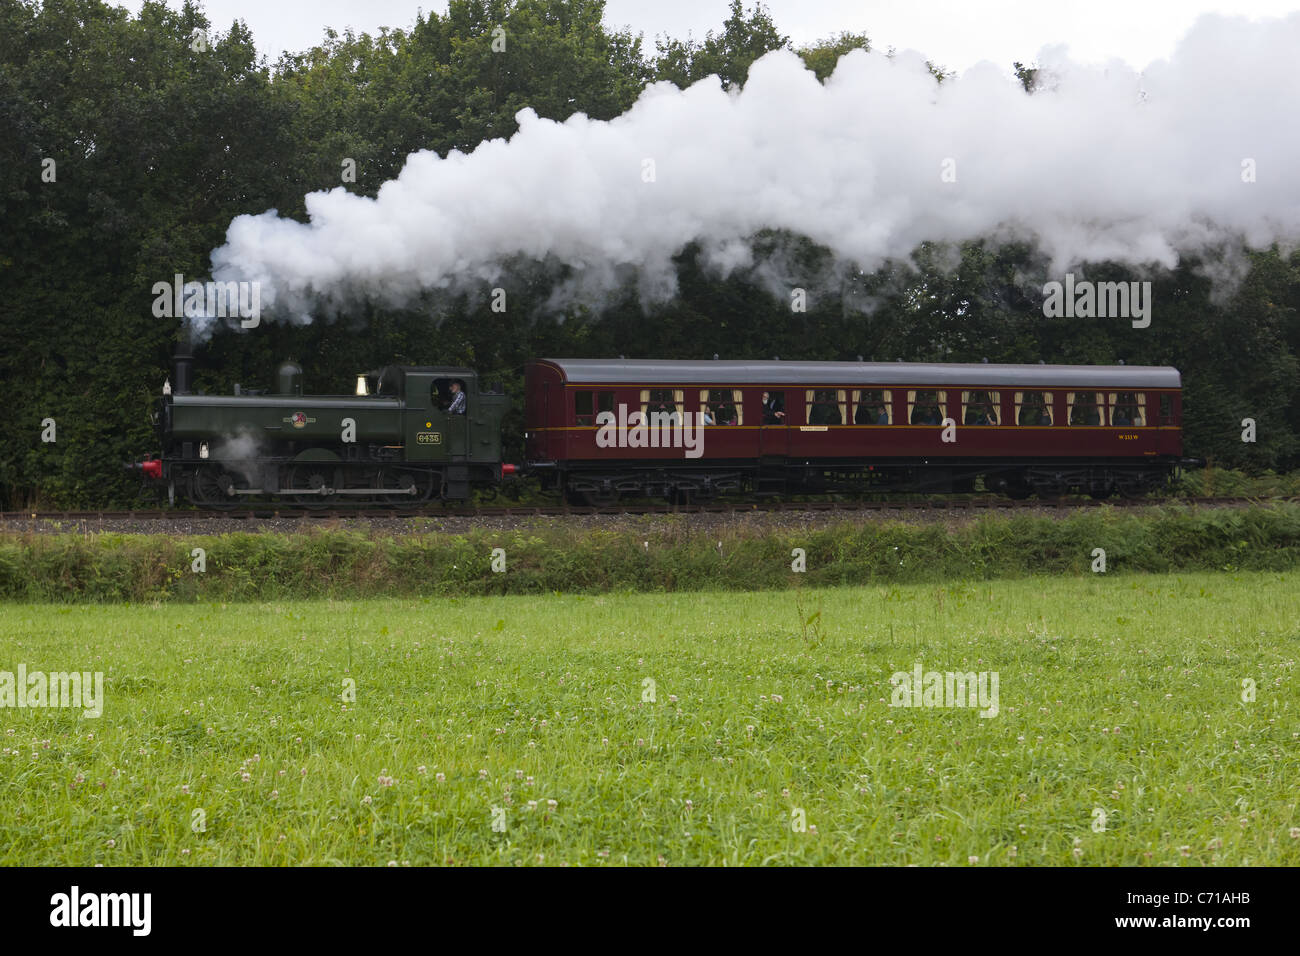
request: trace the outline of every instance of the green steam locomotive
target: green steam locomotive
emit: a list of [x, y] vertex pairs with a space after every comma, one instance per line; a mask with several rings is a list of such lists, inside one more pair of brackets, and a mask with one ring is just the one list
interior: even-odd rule
[[169, 501], [186, 500], [206, 508], [227, 508], [279, 500], [305, 506], [382, 505], [398, 506], [439, 499], [467, 499], [472, 488], [496, 486], [516, 469], [501, 462], [501, 425], [510, 403], [502, 391], [484, 389], [473, 369], [437, 366], [390, 366], [358, 375], [355, 395], [303, 395], [303, 369], [291, 360], [280, 365], [273, 394], [237, 390], [235, 395], [200, 395], [191, 391], [192, 358], [186, 349], [177, 349], [173, 382], [165, 383], [158, 418], [162, 456], [130, 467], [148, 478], [165, 481]]

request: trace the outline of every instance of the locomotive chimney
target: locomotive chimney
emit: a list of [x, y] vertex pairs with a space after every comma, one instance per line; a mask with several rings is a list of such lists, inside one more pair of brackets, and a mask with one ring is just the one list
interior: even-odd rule
[[193, 358], [190, 342], [190, 330], [188, 320], [183, 320], [179, 329], [173, 355], [174, 373], [173, 393], [177, 395], [186, 394], [191, 391]]

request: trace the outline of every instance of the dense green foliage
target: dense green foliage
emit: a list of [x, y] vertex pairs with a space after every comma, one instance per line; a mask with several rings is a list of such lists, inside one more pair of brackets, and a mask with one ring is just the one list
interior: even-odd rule
[[[607, 28], [600, 0], [452, 0], [446, 15], [429, 14], [377, 36], [329, 33], [318, 47], [268, 64], [241, 23], [217, 30], [194, 5], [178, 11], [147, 1], [137, 17], [97, 0], [0, 0], [0, 402], [0, 507], [103, 505], [124, 502], [135, 492], [119, 466], [157, 450], [148, 417], [167, 368], [177, 321], [152, 317], [152, 283], [179, 273], [200, 279], [233, 216], [272, 209], [302, 217], [306, 192], [341, 186], [371, 196], [417, 149], [470, 150], [485, 139], [511, 136], [519, 108], [560, 120], [578, 111], [603, 120], [625, 112], [648, 81], [687, 83], [715, 73], [728, 85], [742, 84], [755, 57], [790, 43], [763, 8], [735, 4], [721, 30], [695, 42], [661, 38], [650, 52], [639, 37]], [[347, 391], [356, 372], [394, 360], [468, 364], [520, 397], [523, 360], [536, 355], [598, 355], [912, 359], [1173, 364], [1185, 373], [1188, 453], [1249, 471], [1292, 468], [1299, 460], [1300, 257], [1256, 252], [1249, 272], [1228, 301], [1213, 301], [1202, 263], [1190, 261], [1154, 282], [1161, 320], [1141, 332], [1122, 324], [1046, 320], [1022, 277], [1039, 264], [1033, 248], [972, 243], [960, 250], [918, 248], [914, 264], [863, 276], [833, 268], [824, 251], [795, 236], [770, 236], [811, 296], [807, 313], [795, 315], [752, 275], [713, 278], [689, 247], [678, 256], [679, 297], [648, 315], [632, 292], [598, 316], [576, 309], [557, 315], [545, 306], [557, 277], [535, 272], [512, 294], [509, 313], [492, 314], [486, 301], [438, 299], [403, 311], [378, 308], [305, 327], [268, 322], [259, 335], [219, 334], [197, 357], [196, 386], [212, 391], [269, 383], [276, 363], [290, 354], [306, 362], [309, 391]], [[866, 35], [842, 34], [799, 51], [820, 78], [844, 51], [871, 46]], [[492, 30], [502, 23], [512, 38], [504, 55], [491, 53]], [[357, 162], [356, 183], [340, 183], [340, 164], [349, 157]], [[1258, 442], [1239, 440], [1244, 416], [1258, 421]], [[1131, 278], [1122, 268], [1096, 264], [1098, 280]], [[46, 417], [57, 421], [57, 442], [39, 440]], [[1016, 65], [1028, 88], [1034, 71]]]
[[[1096, 548], [1105, 550], [1105, 574], [1180, 571], [1288, 570], [1300, 566], [1300, 504], [1276, 504], [1238, 509], [1200, 510], [1169, 506], [1146, 513], [1097, 510], [1058, 519], [1047, 517], [988, 518], [952, 529], [938, 523], [843, 523], [809, 531], [698, 531], [687, 519], [629, 529], [595, 531], [545, 522], [512, 531], [477, 531], [467, 534], [367, 534], [359, 531], [325, 530], [289, 535], [246, 533], [215, 536], [0, 534], [0, 600], [67, 602], [250, 600], [319, 597], [350, 599], [383, 596], [780, 589], [824, 585], [952, 581], [1040, 575], [1093, 576]], [[803, 549], [806, 571], [794, 571], [794, 549]], [[504, 571], [493, 570], [494, 549], [503, 550]], [[201, 570], [195, 570], [195, 548], [203, 550]]]
[[[102, 717], [54, 707], [4, 710], [4, 759], [0, 761], [1, 865], [700, 865], [815, 864], [1236, 866], [1300, 864], [1295, 733], [1297, 626], [1293, 607], [1275, 596], [1300, 584], [1296, 573], [1139, 575], [735, 594], [460, 598], [144, 607], [11, 606], [0, 619], [0, 651], [36, 670], [103, 670]], [[894, 707], [890, 676], [913, 670], [998, 673], [996, 716], [967, 707]], [[1243, 678], [1257, 690], [1244, 701]]]

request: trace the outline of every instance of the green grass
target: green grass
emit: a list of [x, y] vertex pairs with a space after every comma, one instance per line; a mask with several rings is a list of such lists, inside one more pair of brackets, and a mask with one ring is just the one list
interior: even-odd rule
[[[99, 720], [68, 710], [0, 710], [0, 861], [7, 864], [669, 864], [854, 863], [1115, 865], [1300, 864], [1300, 722], [1294, 662], [1300, 653], [1300, 572], [1028, 579], [948, 585], [897, 585], [758, 593], [618, 594], [135, 606], [9, 605], [0, 619], [0, 670], [103, 670], [108, 701]], [[889, 676], [919, 661], [926, 670], [998, 671], [1000, 713], [986, 720], [967, 708], [891, 708]], [[492, 829], [492, 807], [505, 808], [505, 833]], [[339, 700], [346, 678], [356, 680], [356, 702]], [[1256, 700], [1241, 700], [1245, 678], [1256, 681]], [[807, 832], [791, 829], [796, 808], [806, 815]], [[655, 702], [642, 701], [647, 677], [655, 682]], [[1106, 812], [1106, 830], [1093, 830], [1096, 808]], [[206, 830], [192, 829], [196, 809], [206, 814]]]

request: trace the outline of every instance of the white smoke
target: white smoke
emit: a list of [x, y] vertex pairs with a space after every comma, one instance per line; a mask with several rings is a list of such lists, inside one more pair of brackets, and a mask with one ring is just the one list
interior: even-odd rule
[[1198, 22], [1170, 57], [1139, 73], [1117, 62], [1105, 68], [1082, 66], [1049, 48], [1040, 57], [1042, 89], [1030, 96], [1008, 72], [984, 63], [938, 86], [918, 54], [850, 53], [823, 86], [790, 51], [773, 52], [754, 63], [742, 92], [726, 93], [714, 77], [681, 91], [666, 82], [650, 86], [626, 114], [605, 123], [579, 115], [554, 123], [523, 109], [514, 138], [486, 142], [468, 154], [417, 152], [373, 200], [336, 189], [307, 196], [308, 224], [266, 213], [235, 218], [213, 260], [215, 278], [261, 281], [264, 308], [291, 317], [363, 296], [401, 305], [424, 290], [484, 288], [512, 261], [537, 260], [570, 267], [563, 296], [595, 301], [633, 274], [647, 299], [666, 299], [676, 291], [671, 256], [698, 240], [708, 265], [722, 274], [755, 266], [750, 238], [763, 229], [789, 230], [826, 246], [841, 260], [870, 271], [890, 260], [904, 260], [922, 241], [1033, 240], [1059, 274], [1081, 263], [1115, 260], [1141, 267], [1173, 267], [1182, 255], [1291, 243], [1300, 233], [1300, 14], [1266, 22], [1207, 15]]

